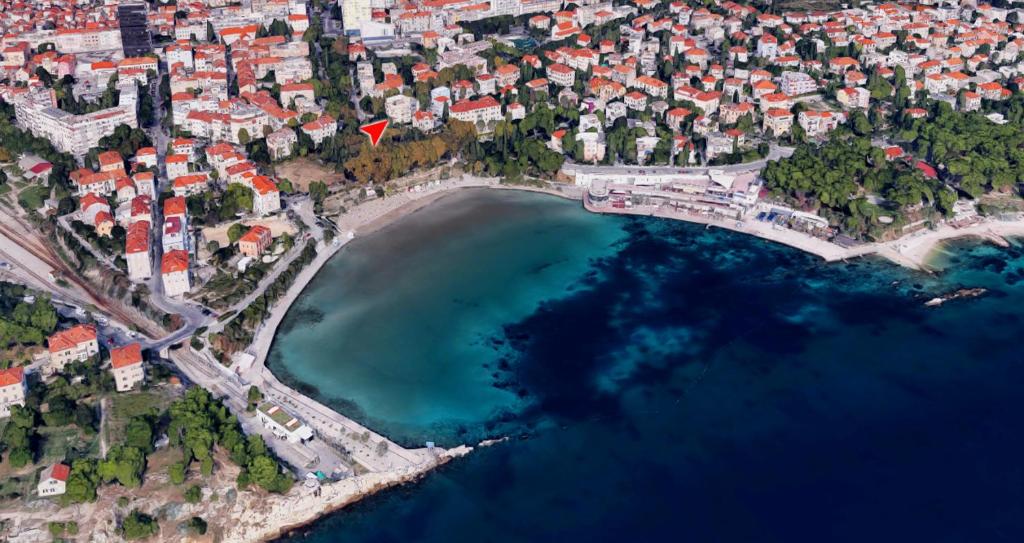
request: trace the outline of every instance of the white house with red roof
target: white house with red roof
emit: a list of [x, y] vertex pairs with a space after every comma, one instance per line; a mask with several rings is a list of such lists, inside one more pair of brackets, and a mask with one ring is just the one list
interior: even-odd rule
[[27, 392], [27, 386], [24, 374], [24, 369], [19, 366], [9, 368], [4, 370], [0, 370], [0, 418], [10, 417], [11, 409], [14, 405], [24, 406]]
[[301, 130], [309, 136], [313, 141], [315, 145], [319, 145], [326, 139], [336, 133], [337, 125], [335, 120], [331, 115], [325, 114], [318, 119], [302, 125]]
[[189, 274], [189, 258], [188, 254], [185, 250], [177, 249], [163, 253], [161, 264], [161, 277], [165, 295], [172, 297], [180, 297], [191, 290], [191, 286]]
[[39, 481], [37, 485], [37, 495], [40, 497], [47, 497], [63, 495], [66, 490], [66, 485], [70, 472], [70, 467], [65, 464], [59, 463], [46, 467], [40, 474]]
[[278, 187], [272, 179], [266, 176], [255, 176], [250, 181], [250, 186], [253, 192], [253, 212], [258, 215], [263, 216], [279, 211], [281, 209], [280, 200], [280, 193]]
[[[134, 281], [141, 281], [149, 278], [152, 274], [150, 252], [150, 221], [146, 219], [142, 219], [132, 222], [127, 229], [125, 247], [125, 255], [129, 278]], [[134, 217], [134, 201], [133, 203], [133, 219]]]
[[462, 121], [475, 123], [480, 122], [498, 121], [502, 119], [501, 107], [497, 100], [491, 96], [485, 96], [476, 100], [468, 99], [460, 101], [450, 106], [450, 114], [452, 118]]
[[143, 361], [140, 343], [132, 343], [123, 347], [115, 348], [110, 351], [111, 363], [111, 370], [115, 380], [116, 389], [119, 393], [129, 391], [144, 382], [145, 376], [143, 366]]
[[563, 64], [556, 63], [548, 66], [546, 70], [547, 78], [554, 84], [565, 87], [572, 87], [575, 81], [575, 70]]
[[62, 371], [69, 362], [86, 360], [100, 352], [95, 325], [89, 324], [78, 324], [66, 330], [56, 332], [48, 338], [49, 363], [46, 369], [49, 374]]

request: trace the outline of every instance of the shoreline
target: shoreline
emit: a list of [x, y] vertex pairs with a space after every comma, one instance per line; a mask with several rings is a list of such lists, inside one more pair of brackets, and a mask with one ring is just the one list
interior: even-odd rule
[[[465, 445], [441, 452], [432, 463], [398, 472], [366, 474], [323, 485], [319, 496], [306, 492], [293, 497], [294, 492], [284, 495], [253, 495], [252, 499], [238, 501], [232, 508], [232, 517], [236, 522], [226, 529], [219, 540], [223, 543], [250, 543], [254, 541], [269, 542], [284, 537], [316, 522], [326, 516], [379, 492], [398, 486], [415, 483], [432, 471], [455, 459], [469, 454], [474, 448]], [[265, 515], [254, 515], [252, 511], [270, 509]]]
[[[892, 242], [865, 244], [848, 248], [798, 232], [753, 221], [726, 221], [662, 210], [633, 210], [598, 208], [591, 206], [578, 187], [568, 187], [577, 194], [525, 185], [503, 185], [496, 179], [487, 179], [464, 175], [455, 180], [437, 181], [430, 186], [364, 202], [336, 218], [339, 236], [329, 245], [319, 242], [317, 256], [299, 275], [285, 296], [272, 308], [270, 317], [256, 331], [253, 343], [248, 350], [256, 358], [247, 372], [286, 390], [294, 390], [277, 379], [265, 364], [280, 325], [290, 308], [331, 258], [355, 237], [376, 232], [454, 192], [465, 189], [482, 188], [536, 192], [580, 201], [587, 212], [657, 217], [712, 226], [786, 245], [817, 256], [831, 262], [875, 254], [903, 266], [928, 272], [928, 263], [944, 241], [966, 237], [977, 237], [1004, 244], [1003, 236], [1024, 236], [1024, 222], [985, 222], [959, 229], [946, 225], [934, 231], [919, 232]], [[225, 532], [224, 541], [269, 541], [286, 535], [381, 490], [418, 480], [434, 469], [471, 452], [473, 447], [461, 446], [439, 452], [429, 461], [418, 454], [421, 461], [401, 468], [372, 472], [324, 485], [321, 496], [300, 492], [274, 498], [270, 511], [259, 515], [243, 507], [236, 518], [238, 522]], [[330, 408], [296, 391], [297, 395], [333, 413]], [[262, 497], [261, 505], [255, 506], [258, 511], [267, 504], [267, 497]], [[280, 513], [287, 510], [286, 518]]]
[[957, 239], [976, 238], [1004, 247], [1009, 246], [1008, 237], [1024, 237], [1024, 220], [1006, 221], [991, 219], [983, 220], [975, 224], [959, 228], [946, 224], [935, 230], [922, 230], [888, 242], [872, 242], [850, 247], [846, 247], [787, 228], [777, 228], [769, 224], [752, 220], [725, 220], [658, 208], [635, 209], [595, 207], [584, 197], [583, 206], [587, 211], [600, 214], [654, 217], [706, 225], [749, 235], [791, 247], [819, 257], [828, 262], [834, 262], [872, 255], [876, 255], [902, 267], [929, 273], [935, 271], [934, 261], [945, 242]]

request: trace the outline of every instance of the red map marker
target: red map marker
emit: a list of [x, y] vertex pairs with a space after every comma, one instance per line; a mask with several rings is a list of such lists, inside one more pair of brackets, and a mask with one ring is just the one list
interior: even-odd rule
[[381, 120], [383, 121], [378, 121], [364, 125], [359, 128], [360, 131], [368, 135], [373, 146], [377, 146], [385, 130], [389, 124], [389, 120]]

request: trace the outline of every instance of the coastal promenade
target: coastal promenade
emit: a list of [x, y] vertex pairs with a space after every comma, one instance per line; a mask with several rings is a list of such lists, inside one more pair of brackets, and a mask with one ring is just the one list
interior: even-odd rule
[[584, 208], [595, 213], [655, 217], [703, 224], [750, 235], [789, 246], [820, 257], [829, 262], [833, 262], [877, 253], [879, 248], [871, 244], [867, 244], [846, 248], [822, 239], [786, 228], [777, 227], [770, 223], [753, 220], [730, 220], [714, 218], [696, 214], [677, 211], [669, 206], [638, 208], [628, 208], [596, 207], [584, 198]]
[[657, 217], [708, 225], [750, 235], [792, 247], [817, 256], [828, 262], [834, 262], [872, 255], [876, 255], [904, 267], [929, 272], [929, 260], [941, 243], [948, 240], [969, 237], [984, 239], [1003, 246], [1009, 244], [1004, 237], [1024, 237], [1024, 220], [1003, 221], [991, 219], [969, 226], [959, 228], [946, 224], [936, 229], [916, 232], [889, 242], [866, 243], [850, 247], [846, 247], [797, 231], [748, 218], [756, 212], [750, 212], [740, 221], [711, 218], [691, 213], [681, 212], [667, 206], [630, 209], [592, 206], [584, 197], [584, 208], [594, 213]]

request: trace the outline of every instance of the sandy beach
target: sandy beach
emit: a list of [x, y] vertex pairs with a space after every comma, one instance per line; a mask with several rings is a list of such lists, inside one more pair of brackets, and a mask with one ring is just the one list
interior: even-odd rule
[[1006, 245], [1006, 237], [1024, 237], [1024, 221], [1009, 221], [987, 220], [977, 224], [961, 228], [956, 228], [949, 225], [944, 225], [935, 230], [929, 230], [916, 233], [887, 244], [896, 252], [920, 268], [927, 269], [931, 261], [943, 243], [950, 240], [968, 237], [981, 238], [1000, 245]]

